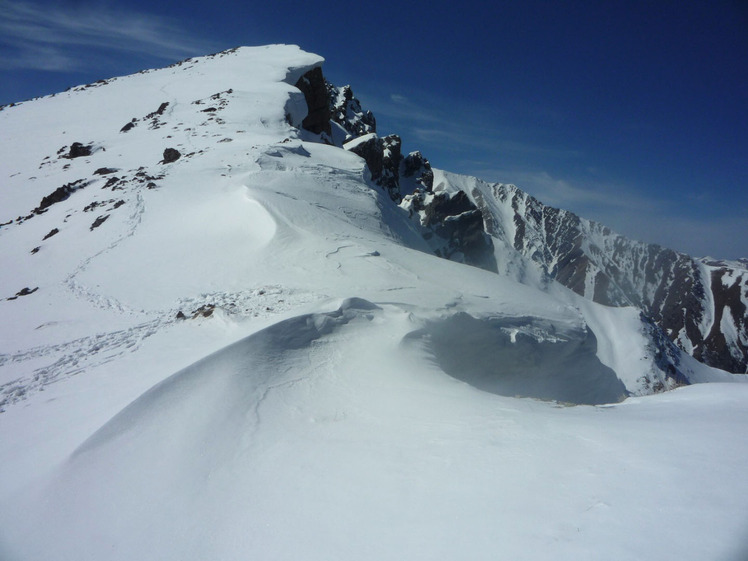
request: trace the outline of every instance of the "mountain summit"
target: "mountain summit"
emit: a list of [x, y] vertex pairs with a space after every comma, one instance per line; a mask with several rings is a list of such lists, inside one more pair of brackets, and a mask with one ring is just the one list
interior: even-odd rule
[[222, 559], [541, 558], [578, 559], [595, 550], [615, 559], [666, 558], [697, 559], [738, 550], [748, 507], [748, 484], [740, 474], [748, 453], [736, 441], [747, 416], [748, 387], [742, 374], [746, 370], [746, 273], [744, 264], [699, 260], [625, 239], [596, 224], [544, 205], [515, 188], [437, 170], [420, 151], [403, 155], [398, 135], [379, 136], [375, 116], [363, 108], [350, 89], [326, 82], [320, 57], [286, 45], [238, 49], [104, 81], [0, 109], [0, 256], [0, 334], [0, 557], [11, 559]]

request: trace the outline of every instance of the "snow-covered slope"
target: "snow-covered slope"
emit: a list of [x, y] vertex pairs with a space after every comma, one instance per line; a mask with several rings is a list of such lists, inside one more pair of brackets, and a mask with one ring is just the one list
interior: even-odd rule
[[349, 90], [320, 82], [322, 59], [290, 45], [238, 49], [123, 78], [109, 80], [0, 110], [0, 221], [0, 315], [0, 391], [0, 557], [10, 559], [265, 559], [396, 558], [633, 559], [674, 556], [685, 559], [738, 555], [747, 526], [748, 482], [740, 475], [748, 457], [740, 425], [747, 420], [748, 385], [712, 383], [634, 399], [684, 383], [730, 381], [736, 377], [700, 364], [679, 350], [634, 308], [601, 307], [539, 274], [522, 254], [475, 229], [480, 213], [459, 195], [429, 195], [411, 213], [392, 199], [410, 195], [435, 178], [426, 160], [416, 153], [400, 159], [398, 137], [377, 138], [373, 116], [361, 110]]

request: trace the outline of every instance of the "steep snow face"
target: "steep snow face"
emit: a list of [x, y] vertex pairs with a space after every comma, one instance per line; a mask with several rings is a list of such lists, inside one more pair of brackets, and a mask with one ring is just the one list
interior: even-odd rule
[[[593, 550], [617, 559], [638, 559], [651, 554], [691, 559], [738, 550], [748, 492], [741, 470], [748, 459], [736, 428], [745, 420], [746, 388], [715, 384], [599, 407], [564, 407], [555, 402], [604, 404], [689, 382], [728, 381], [733, 377], [692, 361], [657, 338], [659, 331], [640, 319], [637, 309], [602, 307], [553, 282], [496, 232], [519, 228], [496, 218], [492, 235], [496, 270], [486, 270], [433, 256], [432, 224], [476, 217], [472, 202], [434, 181], [432, 197], [442, 201], [410, 216], [373, 177], [364, 158], [335, 144], [374, 128], [366, 113], [342, 90], [331, 108], [331, 135], [300, 129], [310, 110], [297, 84], [323, 61], [290, 45], [238, 49], [80, 88], [0, 110], [0, 201], [0, 315], [0, 556], [4, 559], [198, 559], [390, 557], [437, 558], [583, 558]], [[430, 186], [435, 174], [420, 154], [397, 158], [399, 144], [374, 142], [390, 158], [392, 178], [411, 195]], [[465, 191], [498, 217], [500, 201]], [[539, 397], [547, 402], [514, 399], [514, 395]], [[452, 186], [474, 180], [451, 176]], [[684, 481], [698, 491], [684, 495]]]
[[[586, 298], [606, 305], [638, 307], [667, 333], [668, 337], [691, 355], [707, 364], [738, 373], [748, 373], [748, 317], [745, 294], [748, 290], [748, 270], [736, 262], [728, 264], [707, 259], [700, 261], [668, 249], [627, 239], [599, 224], [578, 217], [570, 212], [549, 207], [512, 185], [490, 184], [474, 179], [436, 171], [436, 184], [449, 191], [461, 190], [469, 194], [484, 213], [487, 232], [502, 243], [497, 245], [513, 248], [530, 261], [541, 275], [547, 275]], [[502, 267], [502, 271], [522, 280], [527, 273], [526, 268], [517, 266], [511, 258]]]

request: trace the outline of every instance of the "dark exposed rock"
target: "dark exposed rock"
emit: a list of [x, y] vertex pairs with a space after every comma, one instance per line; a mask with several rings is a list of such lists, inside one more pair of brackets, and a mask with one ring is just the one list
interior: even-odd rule
[[316, 67], [306, 73], [299, 79], [295, 85], [304, 95], [308, 109], [308, 113], [302, 122], [302, 127], [311, 132], [317, 134], [325, 133], [329, 136], [331, 135], [330, 118], [330, 111], [328, 93], [325, 80], [320, 67]]
[[[725, 325], [732, 325], [737, 333], [748, 333], [748, 317], [746, 306], [748, 299], [748, 271], [739, 272], [728, 267], [714, 268], [711, 273], [711, 280], [712, 296], [714, 304], [714, 320], [710, 331], [705, 339], [698, 356], [694, 353], [695, 357], [706, 363], [731, 372], [743, 372], [748, 373], [746, 362], [748, 355], [748, 346], [744, 342], [748, 337], [728, 340], [721, 327]], [[746, 295], [741, 297], [741, 292]]]
[[433, 200], [426, 208], [426, 217], [425, 225], [430, 225], [436, 223], [442, 223], [447, 217], [456, 217], [462, 214], [477, 211], [477, 207], [470, 201], [464, 191], [460, 191], [451, 196], [444, 192], [434, 195]]
[[197, 309], [192, 312], [191, 318], [194, 319], [198, 317], [203, 317], [207, 318], [211, 316], [215, 309], [215, 304], [206, 304], [201, 306]]
[[114, 191], [115, 186], [121, 181], [122, 181], [119, 177], [115, 176], [114, 176], [110, 178], [109, 178], [105, 184], [102, 188], [102, 189], [106, 189], [111, 187]]
[[410, 178], [414, 178], [416, 182], [424, 187], [427, 191], [431, 191], [433, 187], [434, 175], [429, 161], [422, 155], [420, 151], [415, 151], [407, 155], [403, 160], [401, 167], [401, 177]]
[[94, 175], [105, 175], [117, 172], [118, 170], [115, 168], [101, 167], [103, 168], [98, 168], [95, 172], [94, 170]]
[[364, 159], [370, 172], [372, 182], [384, 189], [393, 201], [398, 202], [402, 199], [399, 188], [399, 171], [402, 158], [400, 137], [396, 135], [391, 135], [381, 138], [374, 133], [346, 144], [346, 148]]
[[161, 163], [171, 163], [177, 161], [181, 157], [181, 153], [177, 150], [173, 148], [166, 148], [163, 153], [163, 159]]
[[74, 142], [70, 147], [68, 154], [61, 157], [72, 159], [87, 156], [91, 156], [93, 145], [85, 145], [79, 142]]
[[423, 235], [436, 255], [486, 269], [497, 273], [493, 242], [484, 230], [483, 213], [474, 205], [462, 190], [452, 195], [445, 192], [435, 194], [420, 190], [405, 197], [401, 206], [407, 209], [412, 217], [418, 220], [423, 230]]
[[42, 199], [38, 207], [34, 211], [35, 214], [40, 214], [53, 204], [66, 200], [75, 191], [83, 188], [89, 184], [82, 179], [80, 179], [73, 182], [63, 185]]
[[160, 104], [159, 108], [155, 111], [146, 115], [145, 120], [153, 118], [157, 116], [163, 115], [164, 112], [169, 105], [169, 102], [164, 102]]
[[57, 228], [53, 228], [52, 230], [43, 237], [43, 241], [46, 240], [59, 233], [59, 229]]
[[398, 203], [401, 198], [399, 191], [399, 173], [400, 163], [402, 159], [401, 150], [401, 140], [399, 136], [393, 134], [381, 138], [382, 154], [382, 169], [380, 178], [377, 182], [389, 192], [392, 199]]
[[[163, 123], [159, 122], [158, 117], [162, 115], [169, 105], [169, 102], [163, 102], [156, 111], [147, 114], [142, 120], [151, 120], [151, 129], [158, 129]], [[127, 132], [136, 126], [139, 120], [138, 118], [133, 118], [132, 120], [121, 128], [119, 132]]]
[[640, 318], [648, 334], [648, 338], [651, 342], [648, 347], [648, 352], [652, 353], [657, 368], [663, 373], [664, 379], [645, 381], [645, 388], [647, 383], [652, 385], [651, 390], [656, 393], [666, 390], [673, 389], [678, 386], [689, 385], [688, 379], [680, 369], [681, 360], [679, 350], [655, 322], [644, 314], [640, 312]]
[[97, 217], [90, 227], [90, 231], [92, 231], [97, 228], [106, 221], [109, 217], [109, 215], [103, 215], [98, 217]]
[[367, 134], [376, 132], [376, 121], [374, 115], [369, 111], [364, 111], [361, 107], [359, 100], [355, 98], [350, 86], [336, 87], [328, 82], [326, 82], [326, 86], [329, 103], [330, 118], [345, 129], [347, 136], [346, 141]]
[[38, 286], [32, 289], [25, 287], [16, 293], [15, 296], [9, 297], [8, 296], [7, 300], [14, 300], [18, 298], [19, 297], [28, 295], [32, 294], [38, 290]]

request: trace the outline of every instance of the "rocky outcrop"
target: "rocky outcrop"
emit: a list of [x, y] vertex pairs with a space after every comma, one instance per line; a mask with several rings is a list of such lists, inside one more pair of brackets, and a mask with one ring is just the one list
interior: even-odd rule
[[63, 201], [69, 198], [72, 193], [87, 186], [90, 182], [83, 179], [78, 179], [78, 180], [68, 183], [58, 188], [48, 195], [43, 197], [39, 205], [33, 212], [39, 215], [52, 205]]
[[425, 189], [421, 189], [405, 197], [400, 206], [408, 211], [411, 218], [417, 221], [422, 229], [422, 235], [437, 256], [497, 272], [492, 240], [484, 231], [483, 213], [474, 204], [462, 190], [452, 195], [446, 192], [434, 193]]
[[644, 394], [657, 393], [675, 388], [684, 385], [689, 385], [688, 377], [683, 371], [681, 365], [681, 352], [656, 323], [644, 314], [640, 312], [640, 317], [647, 342], [647, 350], [653, 358], [654, 368], [640, 379], [642, 389]]
[[484, 231], [483, 213], [462, 193], [453, 196], [446, 193], [432, 194], [434, 175], [429, 162], [419, 151], [413, 152], [403, 158], [400, 137], [394, 134], [381, 137], [376, 134], [376, 121], [370, 111], [363, 110], [360, 103], [354, 96], [350, 86], [339, 88], [325, 81], [318, 67], [301, 77], [295, 85], [304, 95], [308, 108], [308, 116], [302, 120], [302, 128], [321, 135], [321, 139], [339, 145], [364, 159], [371, 183], [382, 189], [394, 203], [404, 202], [403, 207], [419, 222], [422, 233], [436, 255], [449, 259], [496, 271], [496, 265], [491, 238]]
[[371, 133], [353, 140], [344, 145], [346, 149], [362, 157], [365, 161], [371, 177], [371, 181], [386, 191], [391, 199], [396, 202], [401, 201], [400, 184], [400, 165], [402, 158], [400, 137], [396, 135], [389, 135], [380, 139], [375, 133]]
[[73, 142], [67, 154], [61, 157], [69, 159], [88, 156], [92, 154], [93, 145], [85, 145], [79, 142]]
[[347, 85], [339, 88], [327, 82], [326, 85], [329, 102], [329, 109], [332, 121], [342, 127], [346, 133], [346, 141], [371, 133], [376, 133], [376, 121], [371, 111], [363, 110], [359, 101], [354, 96], [351, 87]]
[[724, 262], [715, 262], [711, 260], [702, 260], [711, 274], [710, 288], [712, 296], [714, 315], [711, 329], [704, 339], [698, 355], [694, 354], [701, 361], [731, 372], [748, 372], [746, 364], [748, 353], [748, 270], [739, 267], [739, 263], [729, 265]]
[[365, 160], [372, 182], [383, 189], [395, 203], [399, 203], [421, 227], [423, 236], [435, 254], [442, 257], [497, 272], [493, 243], [484, 230], [483, 214], [463, 191], [453, 195], [443, 192], [435, 195], [432, 191], [434, 175], [428, 160], [419, 152], [414, 152], [403, 158], [401, 152], [400, 136], [392, 135], [380, 138], [373, 132], [344, 144], [346, 149], [360, 156]]
[[[432, 191], [434, 179], [434, 173], [428, 160], [422, 155], [420, 151], [416, 151], [408, 154], [402, 161], [400, 171], [401, 183], [405, 183], [404, 179], [409, 179], [415, 184], [415, 188], [408, 191], [411, 192], [420, 187], [428, 191]], [[401, 192], [403, 195], [408, 194], [401, 187]]]
[[329, 137], [331, 136], [330, 113], [330, 105], [328, 88], [320, 67], [316, 67], [307, 72], [297, 81], [295, 85], [304, 95], [308, 109], [308, 113], [302, 122], [302, 127], [311, 132], [317, 134], [325, 133]]

